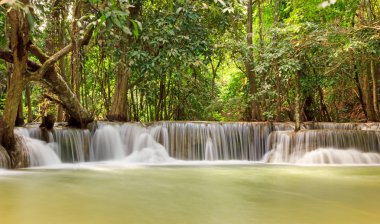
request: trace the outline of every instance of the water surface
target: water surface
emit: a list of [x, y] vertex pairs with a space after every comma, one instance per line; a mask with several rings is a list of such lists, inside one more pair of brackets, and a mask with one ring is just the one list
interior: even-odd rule
[[139, 166], [124, 168], [101, 165], [61, 169], [30, 169], [17, 172], [0, 171], [0, 223], [56, 224], [67, 223], [95, 224], [100, 223], [150, 223], [154, 224], [181, 223], [271, 223], [275, 224], [314, 223], [379, 223], [380, 217], [380, 167], [316, 167], [265, 165], [176, 166]]

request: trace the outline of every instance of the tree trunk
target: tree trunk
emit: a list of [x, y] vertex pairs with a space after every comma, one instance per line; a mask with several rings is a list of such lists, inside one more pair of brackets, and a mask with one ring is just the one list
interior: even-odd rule
[[166, 75], [163, 75], [163, 76], [160, 81], [160, 86], [158, 100], [155, 113], [155, 120], [157, 121], [161, 120], [162, 111], [163, 107], [163, 102], [165, 95], [165, 87]]
[[211, 96], [211, 97], [212, 102], [215, 98], [215, 85], [217, 74], [219, 68], [222, 63], [223, 59], [221, 58], [222, 57], [218, 58], [218, 61], [216, 65], [214, 65], [214, 64], [211, 57], [210, 57], [212, 73], [212, 81], [211, 85], [212, 83]]
[[[84, 127], [94, 119], [82, 106], [65, 81], [56, 71], [55, 63], [69, 52], [73, 50], [73, 43], [69, 44], [53, 55], [49, 57], [40, 49], [35, 45], [29, 41], [28, 37], [29, 31], [29, 25], [24, 12], [13, 7], [8, 14], [9, 20], [12, 28], [10, 37], [11, 43], [11, 52], [2, 51], [3, 56], [9, 54], [12, 58], [4, 58], [9, 62], [13, 63], [14, 67], [14, 72], [10, 80], [10, 87], [7, 92], [6, 110], [4, 111], [5, 131], [2, 140], [4, 146], [14, 148], [14, 138], [13, 129], [19, 100], [22, 92], [23, 82], [34, 81], [40, 81], [59, 97], [58, 98], [50, 97], [51, 99], [62, 104], [71, 117], [69, 124], [81, 127]], [[83, 46], [88, 44], [94, 30], [92, 25], [85, 31], [83, 37], [78, 40], [78, 45]], [[36, 56], [42, 65], [27, 60], [27, 49], [35, 56]], [[27, 64], [31, 70], [26, 72]], [[22, 2], [27, 5], [28, 1], [26, 0]]]
[[256, 93], [256, 76], [253, 70], [253, 66], [254, 62], [253, 53], [252, 46], [253, 48], [252, 33], [252, 27], [253, 23], [252, 12], [252, 0], [248, 0], [247, 3], [247, 17], [248, 15], [247, 22], [247, 42], [248, 52], [246, 62], [245, 61], [246, 73], [249, 81], [249, 85], [250, 109], [249, 120], [259, 120], [259, 114], [260, 114], [257, 100], [254, 98]]
[[57, 95], [58, 99], [51, 99], [55, 100], [62, 105], [65, 110], [70, 116], [69, 125], [78, 127], [85, 128], [87, 124], [93, 121], [93, 116], [89, 114], [87, 110], [83, 107], [74, 93], [73, 93], [68, 85], [62, 77], [53, 70], [47, 73], [43, 78], [43, 84], [47, 87], [56, 95]]
[[367, 121], [373, 122], [377, 121], [376, 113], [375, 112], [374, 108], [372, 92], [371, 87], [370, 79], [371, 79], [370, 69], [367, 65], [366, 68], [364, 70], [366, 74], [364, 75], [364, 79], [363, 86], [365, 93], [365, 98], [367, 115], [368, 115]]
[[24, 121], [23, 109], [22, 96], [21, 97], [21, 98], [19, 102], [17, 114], [15, 125], [15, 126], [19, 127], [24, 125], [25, 124]]
[[300, 103], [301, 105], [300, 94], [300, 83], [301, 71], [297, 71], [296, 73], [295, 80], [295, 88], [296, 92], [295, 99], [295, 132], [299, 131], [301, 128], [301, 108]]
[[[134, 93], [133, 88], [130, 89], [131, 97], [131, 101], [133, 113], [133, 120], [137, 122], [138, 121], [139, 121], [137, 109], [136, 106], [137, 108], [137, 102], [136, 102], [135, 101]], [[137, 101], [137, 98], [136, 100]]]
[[76, 20], [72, 23], [71, 36], [72, 40], [74, 44], [74, 48], [72, 52], [71, 59], [72, 68], [71, 68], [73, 84], [73, 89], [75, 94], [79, 100], [80, 102], [80, 98], [81, 76], [81, 61], [80, 57], [81, 51], [81, 47], [78, 42], [80, 36], [79, 31], [80, 31], [79, 24], [78, 24], [82, 14], [82, 0], [81, 2], [80, 0], [76, 2], [74, 10], [74, 20]]
[[[25, 14], [22, 10], [17, 7], [13, 7], [7, 14], [11, 28], [10, 31], [10, 45], [13, 57], [13, 73], [9, 80], [10, 85], [7, 89], [4, 113], [3, 117], [4, 127], [2, 139], [1, 143], [7, 150], [11, 152], [15, 150], [15, 143], [16, 145], [15, 137], [13, 132], [17, 114], [18, 107], [22, 96], [23, 84], [23, 76], [26, 71], [27, 65], [27, 45], [29, 41], [29, 24]], [[21, 2], [28, 6], [28, 0], [22, 0]], [[12, 153], [10, 153], [10, 154], [12, 158]]]
[[264, 47], [263, 29], [262, 10], [262, 7], [261, 2], [263, 0], [257, 0], [258, 13], [259, 27], [259, 35], [260, 47], [260, 51], [262, 51]]
[[116, 81], [116, 85], [112, 99], [112, 102], [110, 111], [108, 115], [107, 114], [107, 119], [111, 120], [112, 121], [127, 121], [127, 105], [128, 79], [130, 75], [130, 74], [129, 70], [124, 70], [121, 65], [118, 70], [117, 78]]
[[363, 89], [362, 88], [360, 82], [359, 75], [357, 69], [357, 67], [354, 63], [353, 67], [354, 73], [354, 78], [358, 92], [358, 99], [362, 108], [364, 114], [367, 120], [368, 120], [368, 116], [366, 103], [364, 99]]
[[321, 121], [326, 121], [331, 122], [331, 118], [327, 109], [326, 105], [324, 101], [324, 97], [322, 88], [319, 85], [318, 87], [319, 99], [320, 109], [320, 113]]
[[32, 109], [31, 94], [31, 88], [30, 84], [27, 84], [25, 90], [26, 101], [26, 105], [28, 109], [28, 113], [27, 122], [30, 123], [33, 121], [33, 113]]
[[376, 71], [375, 63], [377, 63], [373, 60], [370, 61], [370, 66], [372, 82], [372, 86], [373, 104], [374, 112], [376, 117], [379, 118], [380, 116], [379, 112], [378, 99], [378, 85], [377, 87], [378, 79], [378, 75]]
[[[275, 119], [276, 121], [280, 121], [281, 119], [282, 105], [281, 95], [281, 78], [280, 73], [278, 67], [278, 63], [277, 59], [275, 59], [273, 69], [275, 73], [276, 85], [275, 83], [277, 96], [276, 99], [276, 115]], [[279, 0], [274, 0], [274, 28], [276, 28], [278, 27], [279, 15]], [[273, 36], [274, 46], [276, 49], [277, 45], [277, 31], [275, 31]]]
[[[62, 48], [66, 45], [65, 40], [65, 22], [64, 22], [67, 16], [65, 13], [66, 12], [65, 7], [63, 1], [59, 1], [59, 14], [57, 19], [58, 21], [58, 27], [59, 27], [57, 31], [58, 35], [58, 43], [61, 48]], [[59, 73], [67, 83], [66, 72], [66, 62], [65, 57], [62, 57], [59, 61]], [[57, 109], [57, 122], [61, 122], [64, 121], [64, 111], [62, 105], [58, 104]]]

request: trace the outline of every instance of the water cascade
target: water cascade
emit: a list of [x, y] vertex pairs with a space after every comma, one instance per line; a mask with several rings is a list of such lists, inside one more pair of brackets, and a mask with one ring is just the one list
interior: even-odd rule
[[59, 147], [54, 141], [53, 136], [51, 132], [46, 132], [47, 136], [48, 142], [42, 141], [44, 138], [44, 134], [42, 129], [36, 128], [32, 128], [28, 129], [24, 128], [16, 128], [15, 132], [20, 138], [21, 143], [22, 147], [22, 151], [23, 157], [27, 157], [25, 159], [30, 166], [46, 166], [60, 164], [62, 160], [58, 157], [57, 152]]
[[125, 157], [124, 146], [121, 139], [119, 132], [116, 126], [105, 125], [107, 126], [102, 126], [97, 129], [92, 139], [91, 143], [90, 160], [93, 161], [110, 160], [121, 159]]
[[[16, 133], [25, 137], [31, 155], [32, 165], [46, 165], [51, 155], [43, 155], [52, 152], [63, 162], [72, 163], [93, 161], [116, 160], [127, 162], [157, 163], [178, 160], [231, 160], [260, 161], [270, 163], [284, 163], [321, 164], [332, 163], [336, 164], [345, 163], [380, 163], [380, 133], [379, 124], [345, 124], [323, 123], [305, 123], [301, 131], [293, 133], [293, 123], [255, 123], [243, 122], [229, 123], [207, 122], [159, 122], [146, 125], [137, 123], [114, 123], [98, 122], [97, 128], [93, 131], [67, 128], [56, 128], [50, 132], [42, 131], [38, 128], [16, 128]], [[1, 154], [5, 150], [0, 150], [0, 165], [7, 164], [9, 159]], [[44, 140], [45, 142], [33, 140]], [[45, 149], [39, 151], [40, 147]]]
[[47, 143], [43, 141], [27, 137], [26, 136], [23, 140], [25, 141], [24, 145], [27, 150], [28, 150], [29, 160], [29, 165], [32, 166], [43, 166], [56, 165], [61, 163], [61, 160], [53, 149], [57, 149], [57, 147], [56, 143]]
[[[269, 123], [250, 123], [246, 122], [234, 123], [206, 123], [165, 122], [157, 124], [165, 131], [161, 131], [164, 135], [156, 137], [157, 140], [163, 139], [167, 133], [167, 142], [165, 146], [171, 156], [183, 160], [246, 160], [255, 161], [260, 160], [265, 153], [266, 145], [266, 140], [274, 127]], [[287, 127], [277, 127], [282, 129]]]
[[[281, 163], [376, 163], [378, 154], [380, 151], [380, 132], [374, 131], [356, 130], [352, 130], [333, 128], [335, 129], [313, 130], [305, 130], [295, 133], [291, 131], [280, 131], [272, 132], [268, 139], [268, 152], [264, 158], [264, 162]], [[358, 157], [358, 153], [363, 154], [359, 156], [365, 158], [370, 157], [374, 157], [374, 158], [359, 160], [352, 160], [351, 157]]]

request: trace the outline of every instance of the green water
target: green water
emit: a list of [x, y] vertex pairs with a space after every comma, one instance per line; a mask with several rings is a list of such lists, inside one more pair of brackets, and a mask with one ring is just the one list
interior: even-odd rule
[[211, 223], [216, 224], [229, 223], [233, 224], [250, 223], [274, 223], [278, 224], [311, 223], [380, 223], [380, 167], [304, 167], [257, 165], [233, 166], [149, 167], [114, 169], [82, 170], [77, 169], [57, 170], [29, 170], [19, 175], [0, 176], [0, 223], [54, 224], [67, 223], [93, 224], [102, 223], [152, 223], [156, 224], [179, 223]]

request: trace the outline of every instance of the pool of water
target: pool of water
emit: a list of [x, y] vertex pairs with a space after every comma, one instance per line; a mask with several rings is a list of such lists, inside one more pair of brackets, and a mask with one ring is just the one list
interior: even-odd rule
[[241, 165], [232, 165], [150, 166], [112, 167], [100, 165], [54, 169], [30, 169], [18, 171], [0, 171], [0, 224], [28, 223], [35, 224], [86, 223], [90, 224], [105, 223], [152, 223], [156, 224], [181, 223], [221, 224], [226, 223], [273, 223], [277, 224], [312, 223], [340, 223], [344, 224], [355, 223], [380, 223], [380, 167], [311, 167], [253, 164]]

